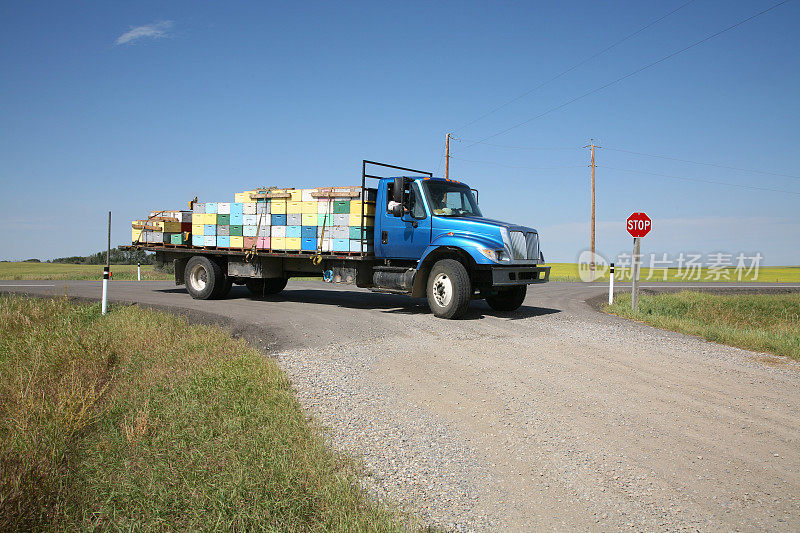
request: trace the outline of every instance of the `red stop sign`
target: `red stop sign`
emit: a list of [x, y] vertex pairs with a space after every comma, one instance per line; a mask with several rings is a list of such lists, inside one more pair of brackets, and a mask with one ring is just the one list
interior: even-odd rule
[[643, 212], [641, 213], [634, 213], [627, 218], [627, 230], [632, 237], [643, 237], [647, 235], [651, 229], [652, 223], [651, 219]]

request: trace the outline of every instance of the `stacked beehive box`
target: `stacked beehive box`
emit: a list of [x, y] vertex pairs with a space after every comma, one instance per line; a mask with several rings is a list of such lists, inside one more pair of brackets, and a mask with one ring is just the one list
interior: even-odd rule
[[[237, 193], [231, 203], [216, 202], [194, 203], [191, 215], [190, 240], [185, 242], [197, 247], [314, 252], [365, 252], [373, 252], [375, 204], [375, 189], [368, 189], [365, 202], [360, 187], [340, 187], [308, 189], [260, 189]], [[151, 220], [145, 223], [156, 228], [145, 233], [156, 235], [159, 227]], [[146, 227], [143, 221], [134, 221], [134, 243], [136, 239], [137, 224]], [[166, 242], [153, 237], [152, 242]], [[364, 216], [362, 229], [362, 207]]]
[[132, 222], [132, 242], [135, 243], [184, 245], [189, 243], [192, 227], [193, 211], [151, 211], [147, 220], [136, 220]]

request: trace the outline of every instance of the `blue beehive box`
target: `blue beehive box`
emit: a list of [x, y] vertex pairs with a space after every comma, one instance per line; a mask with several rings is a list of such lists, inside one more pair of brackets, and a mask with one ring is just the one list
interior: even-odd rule
[[240, 202], [230, 203], [230, 214], [232, 215], [236, 214], [241, 215], [243, 215], [243, 203]]
[[350, 248], [349, 239], [333, 239], [333, 251], [342, 252], [349, 252]]
[[274, 214], [272, 215], [271, 216], [271, 225], [275, 226], [278, 225], [283, 226], [287, 225], [287, 216], [284, 214]]
[[224, 236], [217, 236], [217, 246], [222, 247], [230, 247], [230, 237], [226, 235]]
[[200, 247], [204, 246], [204, 237], [203, 235], [199, 235], [193, 234], [192, 237], [192, 245], [195, 246], [200, 246]]
[[301, 238], [301, 226], [297, 225], [299, 226], [287, 226], [286, 229], [286, 238]]
[[301, 238], [301, 250], [306, 251], [316, 251], [317, 247], [317, 241], [316, 237], [312, 238]]
[[[230, 225], [239, 225], [239, 226], [243, 225], [243, 214], [241, 213], [234, 213], [232, 212], [230, 216]], [[231, 204], [231, 208], [233, 205], [235, 204]]]
[[311, 238], [316, 239], [317, 235], [317, 226], [301, 226], [301, 237], [305, 239], [306, 238]]
[[205, 212], [213, 214], [217, 213], [218, 209], [218, 206], [216, 202], [207, 202], [205, 205]]
[[216, 230], [217, 226], [213, 224], [208, 224], [204, 225], [204, 235], [213, 236], [217, 235], [216, 234]]

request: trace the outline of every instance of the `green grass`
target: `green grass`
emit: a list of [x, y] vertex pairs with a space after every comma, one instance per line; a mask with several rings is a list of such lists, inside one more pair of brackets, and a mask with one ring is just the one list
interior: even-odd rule
[[618, 295], [612, 306], [605, 306], [605, 311], [624, 317], [633, 319], [658, 327], [701, 337], [707, 340], [758, 351], [781, 355], [800, 360], [800, 293], [727, 295], [683, 291], [678, 293], [640, 294], [639, 309], [635, 314], [631, 309], [630, 293]]
[[[102, 280], [104, 265], [88, 265], [49, 263], [3, 262], [0, 266], [0, 280]], [[137, 280], [137, 265], [111, 265], [111, 271], [115, 280]], [[155, 271], [153, 265], [142, 265], [142, 280], [174, 280], [174, 275]]]
[[[754, 272], [748, 274], [744, 273], [740, 281], [733, 267], [729, 268], [727, 278], [720, 276], [718, 280], [716, 274], [705, 267], [681, 276], [677, 268], [664, 269], [653, 269], [652, 274], [650, 268], [641, 268], [640, 281], [698, 282], [772, 282], [795, 283], [800, 282], [800, 266], [779, 266], [777, 267], [761, 267], [756, 277]], [[578, 263], [549, 263], [545, 266], [551, 266], [550, 281], [580, 281]], [[631, 270], [618, 267], [615, 270], [615, 281], [630, 281]], [[608, 270], [597, 271], [596, 281], [608, 281]]]
[[357, 468], [349, 459], [328, 449], [320, 431], [302, 411], [289, 382], [274, 362], [217, 327], [190, 326], [181, 318], [136, 307], [115, 307], [103, 318], [97, 305], [75, 305], [64, 299], [39, 300], [0, 296], [0, 515], [0, 530], [51, 530], [104, 529], [161, 530], [394, 531], [413, 525], [409, 518], [371, 501], [357, 485]]

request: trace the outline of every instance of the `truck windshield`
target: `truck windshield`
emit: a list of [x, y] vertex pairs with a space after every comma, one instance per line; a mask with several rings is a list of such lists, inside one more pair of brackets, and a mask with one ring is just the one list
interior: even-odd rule
[[469, 216], [482, 217], [480, 210], [470, 188], [464, 184], [460, 184], [444, 181], [425, 180], [423, 183], [428, 197], [433, 214], [440, 216]]

